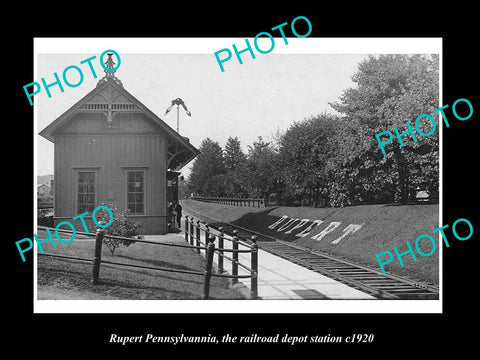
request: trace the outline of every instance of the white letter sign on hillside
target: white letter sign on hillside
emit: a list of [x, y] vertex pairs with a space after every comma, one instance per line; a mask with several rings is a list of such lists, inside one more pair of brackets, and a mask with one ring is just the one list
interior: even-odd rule
[[[294, 230], [298, 230], [309, 224], [303, 230], [293, 235], [300, 238], [305, 237], [311, 233], [313, 229], [324, 222], [323, 220], [317, 220], [290, 218], [286, 215], [283, 215], [282, 217], [272, 224], [267, 227], [273, 231], [276, 227], [277, 232], [283, 232], [288, 235], [293, 233]], [[332, 221], [321, 231], [310, 238], [318, 241], [322, 240], [325, 236], [338, 229], [342, 223], [338, 221]], [[342, 235], [331, 242], [331, 244], [338, 244], [343, 239], [361, 229], [364, 224], [350, 224], [342, 230]]]

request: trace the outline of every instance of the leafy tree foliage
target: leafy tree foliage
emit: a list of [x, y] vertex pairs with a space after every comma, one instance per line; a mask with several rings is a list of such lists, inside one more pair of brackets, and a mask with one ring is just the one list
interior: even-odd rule
[[226, 177], [227, 169], [226, 167], [222, 149], [218, 142], [214, 141], [209, 138], [203, 140], [199, 149], [201, 152], [197, 157], [193, 165], [191, 173], [188, 180], [191, 191], [200, 196], [224, 196], [226, 191]]
[[[341, 169], [337, 175], [337, 191], [334, 197], [340, 202], [334, 205], [350, 204], [359, 201], [369, 202], [373, 201], [388, 202], [398, 200], [405, 204], [414, 196], [416, 186], [424, 186], [434, 195], [438, 185], [438, 130], [428, 137], [423, 137], [414, 142], [409, 135], [402, 137], [405, 146], [401, 147], [397, 140], [392, 143], [385, 156], [381, 153], [374, 135], [385, 130], [393, 131], [395, 125], [401, 133], [408, 130], [404, 122], [410, 121], [413, 128], [417, 116], [428, 113], [438, 107], [438, 56], [429, 57], [418, 55], [382, 55], [378, 57], [373, 56], [359, 64], [359, 71], [351, 78], [358, 86], [345, 90], [338, 103], [330, 104], [333, 108], [344, 115], [344, 123], [339, 138], [339, 155], [335, 160], [336, 168]], [[430, 130], [427, 120], [419, 126], [427, 134]]]
[[225, 146], [224, 153], [225, 166], [230, 172], [234, 171], [245, 164], [246, 157], [241, 148], [241, 144], [238, 137], [229, 137]]
[[229, 137], [225, 146], [224, 153], [225, 165], [227, 170], [226, 185], [226, 195], [229, 197], [240, 198], [248, 196], [245, 179], [247, 158], [241, 147], [241, 141], [236, 137]]
[[248, 146], [248, 151], [246, 167], [244, 171], [244, 178], [247, 191], [250, 197], [265, 197], [274, 191], [278, 177], [275, 169], [276, 157], [276, 153], [271, 143], [263, 141], [261, 135], [253, 144]]
[[254, 197], [268, 197], [275, 193], [279, 203], [289, 205], [295, 204], [313, 206], [345, 206], [363, 203], [387, 203], [399, 201], [405, 203], [414, 199], [417, 189], [427, 190], [432, 198], [438, 197], [439, 171], [438, 129], [433, 129], [429, 119], [421, 119], [418, 125], [421, 131], [432, 135], [423, 137], [417, 134], [415, 142], [409, 133], [402, 137], [404, 147], [396, 139], [386, 147], [387, 153], [383, 155], [375, 138], [375, 134], [397, 127], [400, 134], [408, 129], [405, 123], [409, 121], [415, 129], [415, 121], [421, 114], [430, 114], [435, 118], [436, 126], [441, 126], [438, 113], [432, 115], [432, 111], [439, 107], [439, 69], [438, 56], [406, 55], [374, 55], [359, 64], [358, 70], [352, 77], [355, 86], [344, 91], [338, 101], [330, 104], [341, 116], [324, 113], [294, 123], [285, 131], [277, 136], [278, 144], [263, 141], [261, 136], [249, 146], [247, 154], [243, 153], [238, 137], [229, 137], [223, 151], [218, 143], [208, 138], [203, 141], [200, 148], [202, 152], [195, 161], [189, 181], [189, 187], [195, 194], [203, 196]]
[[287, 192], [281, 195], [284, 201], [290, 202], [299, 197], [302, 205], [311, 205], [318, 206], [321, 197], [327, 199], [330, 185], [331, 187], [331, 172], [327, 165], [329, 160], [333, 156], [335, 149], [335, 123], [337, 119], [333, 116], [325, 113], [300, 122], [296, 122], [280, 137], [279, 156], [279, 160], [283, 182], [288, 185], [283, 187]]

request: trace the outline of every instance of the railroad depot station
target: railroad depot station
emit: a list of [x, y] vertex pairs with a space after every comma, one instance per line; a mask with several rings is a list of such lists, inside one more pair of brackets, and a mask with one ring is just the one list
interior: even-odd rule
[[[129, 210], [129, 217], [134, 221], [142, 224], [145, 234], [167, 234], [167, 203], [178, 200], [178, 171], [199, 154], [198, 150], [184, 137], [179, 134], [126, 90], [121, 82], [115, 75], [115, 71], [105, 71], [105, 76], [99, 80], [96, 87], [41, 131], [40, 135], [54, 143], [54, 177], [55, 181], [54, 194], [54, 224], [69, 220], [78, 215], [88, 211], [91, 220], [91, 213], [98, 203], [110, 204], [122, 210]], [[111, 53], [106, 63], [107, 68], [114, 69]]]
[[[174, 234], [169, 234], [169, 203], [179, 200], [178, 191], [179, 171], [201, 152], [177, 131], [173, 129], [126, 90], [115, 74], [114, 63], [109, 53], [104, 75], [91, 91], [42, 130], [39, 134], [54, 144], [54, 178], [53, 187], [54, 209], [53, 225], [57, 239], [64, 244], [73, 240], [61, 241], [57, 227], [67, 221], [79, 232], [84, 231], [83, 219], [90, 225], [100, 225], [92, 217], [93, 210], [102, 205], [125, 212], [134, 223], [141, 224], [144, 237], [126, 243], [123, 255], [113, 258], [117, 245], [102, 254], [102, 244], [109, 246], [105, 240], [125, 240], [125, 238], [100, 231], [79, 235], [83, 238], [72, 245], [56, 248], [50, 229], [38, 226], [40, 242], [36, 236], [37, 246], [50, 240], [54, 246], [45, 253], [40, 246], [39, 268], [46, 286], [40, 286], [39, 299], [70, 299], [74, 296], [88, 299], [137, 298], [141, 299], [210, 298], [281, 300], [285, 299], [330, 300], [381, 300], [406, 299], [439, 300], [439, 286], [431, 283], [438, 279], [439, 268], [436, 256], [417, 262], [411, 249], [412, 262], [408, 266], [409, 273], [405, 272], [400, 258], [408, 253], [397, 254], [401, 271], [394, 267], [393, 255], [383, 240], [387, 238], [392, 247], [400, 243], [396, 236], [414, 234], [423, 229], [423, 224], [438, 222], [438, 206], [430, 204], [397, 206], [389, 204], [371, 204], [338, 208], [299, 208], [284, 206], [266, 206], [264, 199], [222, 199], [194, 198], [181, 200], [185, 213]], [[77, 260], [92, 264], [90, 284], [110, 281], [113, 285], [93, 291], [89, 286], [79, 290], [74, 285], [75, 295], [65, 294], [52, 283], [67, 266], [81, 277], [86, 275], [85, 267], [75, 264]], [[156, 276], [152, 279], [144, 270], [176, 273], [183, 282], [168, 277]], [[235, 209], [236, 219], [217, 219], [232, 206], [246, 207], [242, 211]], [[382, 271], [372, 261], [379, 252], [390, 254], [392, 259], [383, 261]], [[23, 253], [33, 249], [33, 240], [26, 238], [19, 242], [30, 242], [30, 247], [17, 247], [24, 261]], [[129, 266], [131, 278], [123, 278], [122, 266]], [[72, 261], [67, 264], [53, 262], [55, 258]], [[312, 303], [309, 311], [317, 312], [320, 308]], [[441, 304], [437, 304], [426, 312], [436, 312]], [[366, 309], [375, 310], [375, 306], [365, 302]], [[263, 310], [272, 311], [271, 305], [263, 305]], [[420, 280], [412, 279], [409, 274], [419, 275]], [[383, 266], [391, 262], [387, 274]], [[214, 203], [212, 207], [204, 206], [206, 201]], [[73, 220], [86, 212], [81, 221]], [[146, 284], [141, 292], [138, 283]], [[423, 222], [410, 221], [421, 217]], [[199, 281], [187, 277], [198, 276]], [[58, 280], [69, 284], [69, 279]], [[179, 283], [188, 285], [183, 290]], [[89, 257], [94, 249], [93, 261]]]

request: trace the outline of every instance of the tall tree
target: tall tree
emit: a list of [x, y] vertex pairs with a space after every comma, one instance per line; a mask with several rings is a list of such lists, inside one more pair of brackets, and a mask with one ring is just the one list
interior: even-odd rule
[[243, 176], [249, 196], [258, 197], [266, 197], [273, 192], [278, 179], [278, 175], [275, 170], [275, 164], [277, 160], [277, 155], [270, 143], [264, 142], [261, 136], [259, 136], [257, 141], [254, 141], [253, 144], [248, 146], [247, 162]]
[[227, 171], [224, 161], [222, 149], [218, 142], [214, 141], [209, 138], [205, 138], [199, 147], [200, 153], [195, 160], [188, 181], [190, 191], [201, 196], [223, 196], [225, 192], [226, 182], [225, 178]]
[[225, 147], [224, 152], [225, 165], [229, 172], [233, 172], [237, 168], [243, 164], [246, 159], [246, 157], [241, 148], [240, 140], [236, 137], [232, 137], [230, 136], [227, 140]]
[[330, 171], [327, 166], [328, 160], [332, 155], [334, 151], [335, 123], [337, 119], [332, 115], [324, 113], [300, 122], [296, 122], [280, 137], [279, 160], [282, 165], [283, 180], [294, 194], [290, 195], [301, 195], [303, 205], [312, 205], [317, 206], [321, 197], [326, 197], [331, 183]]
[[[336, 161], [339, 194], [343, 194], [348, 203], [354, 198], [385, 200], [393, 188], [393, 199], [406, 204], [414, 193], [415, 184], [428, 186], [432, 192], [438, 182], [438, 130], [430, 137], [421, 138], [415, 143], [409, 135], [402, 138], [405, 146], [401, 147], [398, 141], [394, 141], [385, 156], [381, 153], [374, 135], [387, 129], [393, 132], [394, 125], [402, 132], [407, 130], [405, 122], [410, 121], [414, 127], [415, 120], [419, 115], [428, 113], [438, 107], [439, 72], [437, 56], [407, 55], [382, 55], [378, 57], [373, 56], [359, 64], [359, 71], [351, 78], [357, 86], [345, 90], [339, 101], [330, 105], [344, 116], [339, 144], [339, 152]], [[427, 163], [431, 165], [424, 168]]]
[[227, 196], [232, 197], [247, 197], [247, 193], [246, 184], [244, 179], [246, 162], [246, 156], [242, 150], [240, 140], [236, 137], [229, 137], [225, 146], [224, 153], [225, 165], [227, 169], [227, 177], [226, 179], [227, 183], [226, 187]]

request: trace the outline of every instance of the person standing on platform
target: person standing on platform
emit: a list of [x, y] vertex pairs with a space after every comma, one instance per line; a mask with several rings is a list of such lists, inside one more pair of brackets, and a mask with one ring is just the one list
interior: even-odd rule
[[180, 230], [181, 223], [182, 213], [182, 207], [178, 201], [175, 204], [174, 211], [175, 209], [176, 217], [177, 226]]

